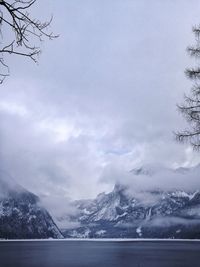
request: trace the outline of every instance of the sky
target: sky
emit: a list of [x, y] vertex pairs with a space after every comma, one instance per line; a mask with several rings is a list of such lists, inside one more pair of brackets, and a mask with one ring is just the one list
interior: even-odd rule
[[133, 169], [146, 164], [160, 164], [173, 168], [194, 166], [200, 162], [199, 154], [195, 152], [186, 144], [176, 143], [173, 132], [185, 128], [186, 123], [177, 110], [176, 104], [182, 102], [184, 93], [188, 93], [192, 85], [183, 72], [187, 68], [196, 64], [186, 53], [187, 46], [195, 43], [191, 27], [200, 23], [200, 2], [196, 0], [85, 0], [60, 0], [59, 3], [52, 0], [38, 0], [32, 10], [33, 16], [43, 20], [53, 14], [51, 29], [60, 37], [52, 41], [45, 40], [41, 45], [42, 52], [37, 65], [27, 59], [9, 55], [5, 59], [10, 68], [10, 75], [0, 87], [0, 169], [8, 172], [20, 184], [41, 197], [62, 201], [68, 199], [91, 198], [103, 191], [109, 192], [119, 178], [123, 180], [123, 175]]

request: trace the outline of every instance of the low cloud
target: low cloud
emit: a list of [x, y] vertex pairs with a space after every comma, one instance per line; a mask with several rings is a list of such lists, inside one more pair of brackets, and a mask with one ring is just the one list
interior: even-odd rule
[[[131, 184], [130, 188], [144, 190], [159, 187], [169, 189], [173, 187], [192, 189], [199, 188], [198, 173], [191, 176], [164, 173], [150, 177], [133, 175], [129, 170], [145, 164], [160, 163], [173, 168], [181, 166], [190, 167], [199, 163], [199, 154], [194, 152], [186, 145], [176, 144], [172, 131], [185, 127], [185, 123], [177, 112], [176, 105], [191, 85], [184, 75], [184, 69], [192, 63], [184, 50], [193, 40], [190, 26], [199, 22], [199, 1], [154, 1], [146, 8], [146, 0], [136, 1], [61, 1], [58, 6], [53, 0], [43, 0], [35, 15], [43, 17], [43, 9], [49, 14], [54, 13], [53, 27], [59, 31], [60, 37], [53, 42], [46, 42], [38, 67], [21, 58], [9, 57], [8, 61], [12, 75], [1, 85], [0, 96], [0, 169], [5, 170], [20, 184], [46, 200], [46, 204], [56, 209], [60, 206], [68, 206], [62, 203], [67, 199], [92, 198], [102, 191], [110, 192], [116, 182]], [[51, 198], [58, 204], [55, 208]]]
[[198, 225], [200, 222], [200, 220], [196, 219], [187, 219], [175, 217], [167, 217], [165, 218], [156, 218], [149, 222], [148, 223], [148, 227], [154, 226], [157, 227], [167, 227], [179, 225], [183, 226], [187, 226]]
[[[127, 193], [132, 194], [137, 194], [138, 198], [140, 198], [140, 193], [144, 199], [144, 193], [147, 196], [152, 194], [147, 191], [160, 190], [168, 191], [179, 190], [184, 190], [187, 192], [192, 192], [200, 189], [200, 182], [199, 178], [200, 168], [200, 164], [190, 168], [178, 168], [176, 169], [168, 168], [160, 164], [148, 164], [146, 165], [141, 165], [140, 167], [127, 171], [118, 167], [113, 166], [109, 166], [105, 168], [101, 178], [102, 182], [110, 182], [110, 176], [114, 184], [120, 184], [128, 187]], [[152, 199], [146, 198], [150, 201]]]

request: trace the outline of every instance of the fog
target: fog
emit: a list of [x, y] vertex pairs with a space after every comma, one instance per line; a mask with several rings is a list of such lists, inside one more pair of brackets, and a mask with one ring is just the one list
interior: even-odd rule
[[169, 171], [150, 176], [135, 176], [130, 171], [146, 164], [161, 164], [167, 168], [192, 167], [200, 162], [199, 153], [195, 152], [186, 144], [177, 144], [172, 132], [185, 128], [185, 121], [177, 111], [176, 104], [182, 102], [184, 92], [188, 92], [191, 86], [184, 74], [184, 69], [195, 63], [186, 54], [186, 47], [194, 42], [191, 26], [199, 23], [200, 2], [196, 0], [189, 1], [185, 0], [169, 1], [156, 0], [150, 1], [145, 0], [77, 1], [59, 1], [59, 5], [52, 0], [39, 0], [33, 10], [35, 16], [43, 18], [53, 14], [52, 30], [61, 35], [55, 41], [42, 43], [42, 53], [37, 66], [23, 58], [11, 56], [5, 58], [10, 67], [10, 75], [0, 87], [0, 169], [7, 171], [21, 185], [37, 195], [53, 210], [71, 209], [68, 204], [71, 199], [92, 198], [102, 191], [109, 192], [117, 182], [130, 184], [130, 188], [143, 190], [161, 187], [166, 189], [177, 188], [192, 190], [199, 188], [198, 173], [194, 171], [191, 175], [175, 174]]

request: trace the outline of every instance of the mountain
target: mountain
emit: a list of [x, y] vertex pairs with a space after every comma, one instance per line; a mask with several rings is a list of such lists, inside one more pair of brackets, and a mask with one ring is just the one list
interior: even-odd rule
[[41, 206], [39, 198], [35, 195], [14, 182], [10, 176], [6, 173], [0, 170], [0, 238], [13, 239], [24, 239], [31, 238], [29, 239], [40, 238], [62, 238], [62, 234], [55, 224], [53, 220], [47, 210]]
[[[187, 191], [178, 189], [163, 190], [159, 189], [131, 192], [130, 187], [117, 183], [111, 193], [102, 193], [92, 200], [80, 200], [72, 203], [78, 210], [77, 215], [70, 216], [66, 219], [73, 221], [78, 221], [80, 225], [76, 228], [68, 229], [63, 229], [63, 235], [66, 237], [112, 238], [196, 238], [200, 238], [200, 191], [196, 190], [191, 190]], [[157, 173], [163, 173], [165, 170], [158, 170], [154, 168], [141, 168], [130, 171], [136, 175], [145, 175], [153, 177]], [[167, 170], [167, 174], [176, 173], [183, 175], [187, 175], [189, 169]]]

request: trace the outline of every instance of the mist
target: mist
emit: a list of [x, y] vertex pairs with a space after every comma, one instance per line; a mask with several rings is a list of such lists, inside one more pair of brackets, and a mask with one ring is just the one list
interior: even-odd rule
[[[6, 60], [10, 67], [10, 75], [1, 86], [0, 95], [0, 169], [5, 170], [20, 185], [39, 196], [52, 211], [62, 213], [63, 209], [70, 210], [70, 200], [94, 198], [101, 192], [110, 192], [116, 183], [128, 184], [131, 192], [137, 192], [159, 188], [166, 190], [176, 189], [193, 191], [200, 188], [198, 172], [195, 168], [190, 172], [181, 174], [168, 170], [180, 167], [192, 167], [200, 163], [199, 153], [195, 152], [186, 144], [177, 144], [172, 132], [185, 127], [185, 122], [177, 111], [176, 104], [182, 101], [183, 94], [189, 90], [191, 85], [184, 75], [184, 70], [193, 63], [186, 53], [186, 47], [193, 43], [192, 26], [199, 23], [199, 1], [144, 1], [78, 1], [60, 1], [59, 6], [52, 0], [39, 1], [39, 9], [33, 9], [37, 17], [45, 17], [52, 13], [54, 17], [52, 24], [53, 31], [61, 35], [55, 41], [42, 43], [42, 53], [37, 66], [21, 58], [7, 56]], [[164, 165], [166, 170], [150, 176], [144, 175], [136, 176], [130, 171], [146, 164]]]

